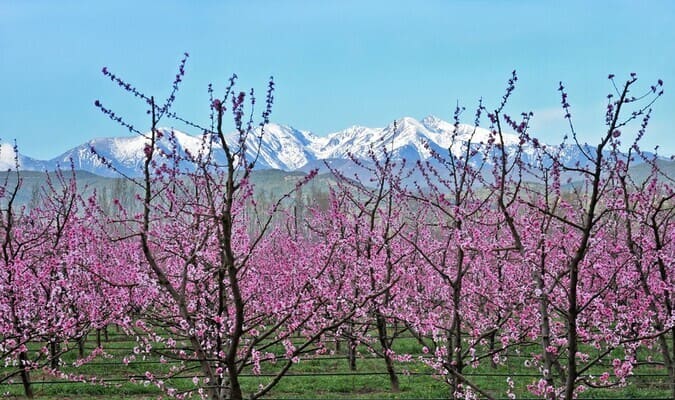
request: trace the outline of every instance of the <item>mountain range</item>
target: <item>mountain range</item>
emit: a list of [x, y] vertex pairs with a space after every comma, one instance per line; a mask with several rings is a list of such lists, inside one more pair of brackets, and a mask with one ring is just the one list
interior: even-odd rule
[[[353, 157], [367, 163], [372, 160], [372, 155], [379, 159], [383, 157], [385, 148], [396, 159], [406, 159], [409, 166], [417, 161], [429, 159], [432, 151], [445, 155], [449, 151], [455, 154], [461, 152], [470, 136], [473, 143], [490, 141], [488, 129], [460, 124], [453, 140], [454, 124], [429, 115], [421, 120], [405, 117], [383, 128], [355, 126], [321, 137], [310, 132], [272, 123], [266, 125], [261, 140], [256, 168], [306, 172], [315, 167], [325, 173], [328, 164], [350, 176], [355, 164], [346, 161]], [[71, 159], [75, 169], [106, 177], [120, 176], [115, 171], [101, 161], [100, 157], [92, 152], [92, 148], [117, 170], [128, 176], [140, 175], [143, 161], [146, 138], [138, 136], [95, 138], [50, 160], [38, 160], [16, 153], [13, 146], [5, 144], [0, 149], [0, 170], [13, 169], [17, 159], [21, 169], [28, 171], [44, 171], [70, 167]], [[203, 138], [173, 130], [174, 143], [180, 153], [197, 154], [202, 146]], [[575, 146], [567, 146], [561, 154], [566, 163], [586, 162], [583, 153]], [[257, 138], [258, 132], [248, 137], [247, 157], [253, 158], [258, 147]], [[172, 145], [169, 128], [161, 128], [164, 134], [158, 145], [164, 151], [168, 151]], [[504, 144], [507, 150], [518, 145], [520, 138], [515, 134], [509, 133], [504, 135]], [[536, 150], [529, 144], [524, 144], [524, 161], [529, 162]], [[228, 144], [237, 147], [238, 137], [234, 132], [227, 136]], [[224, 154], [215, 153], [215, 158], [224, 160]]]

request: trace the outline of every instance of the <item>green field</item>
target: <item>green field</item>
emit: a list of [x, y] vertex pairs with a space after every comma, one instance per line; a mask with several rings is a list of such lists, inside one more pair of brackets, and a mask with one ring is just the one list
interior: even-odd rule
[[[378, 358], [364, 345], [359, 348], [356, 371], [350, 371], [343, 344], [341, 350], [332, 354], [303, 359], [291, 369], [289, 373], [265, 398], [274, 399], [445, 399], [449, 397], [448, 385], [428, 367], [418, 360], [422, 353], [420, 345], [413, 338], [403, 338], [396, 341], [395, 349], [398, 354], [411, 354], [414, 361], [396, 364], [401, 388], [400, 392], [391, 392], [384, 362]], [[136, 343], [133, 338], [111, 333], [109, 341], [102, 343], [107, 356], [97, 358], [79, 368], [73, 365], [79, 355], [76, 348], [64, 354], [60, 371], [89, 379], [95, 377], [104, 383], [73, 382], [38, 371], [32, 371], [33, 389], [38, 399], [81, 399], [90, 398], [121, 399], [155, 399], [162, 396], [162, 391], [145, 379], [145, 371], [152, 370], [158, 377], [176, 363], [168, 362], [160, 363], [157, 356], [140, 357], [125, 365], [121, 360], [132, 353]], [[466, 376], [478, 386], [499, 398], [506, 398], [507, 376], [515, 381], [515, 392], [518, 398], [534, 398], [525, 387], [539, 379], [538, 370], [529, 364], [530, 352], [537, 349], [520, 348], [517, 354], [510, 354], [505, 365], [494, 367], [485, 362], [477, 368], [467, 367], [464, 371]], [[627, 386], [610, 389], [590, 389], [582, 394], [579, 398], [614, 398], [670, 399], [670, 394], [665, 369], [653, 366], [639, 366]], [[259, 376], [248, 374], [242, 378], [245, 393], [249, 393], [269, 380], [274, 365], [265, 365]], [[0, 393], [7, 398], [23, 397], [23, 386], [16, 376], [13, 381], [0, 384]], [[195, 389], [192, 378], [198, 371], [193, 372], [182, 372], [180, 377], [165, 380], [168, 384], [179, 389]], [[85, 346], [85, 355], [95, 347], [93, 336]], [[2, 368], [0, 372], [3, 376], [17, 370], [12, 368]]]

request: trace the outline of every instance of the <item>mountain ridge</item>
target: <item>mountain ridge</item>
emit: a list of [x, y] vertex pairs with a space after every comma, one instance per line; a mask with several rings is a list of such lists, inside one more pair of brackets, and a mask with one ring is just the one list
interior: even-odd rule
[[[488, 129], [465, 124], [456, 125], [430, 115], [420, 120], [409, 117], [403, 117], [384, 127], [374, 128], [357, 125], [320, 137], [309, 131], [300, 130], [290, 126], [271, 123], [265, 126], [263, 135], [259, 143], [260, 127], [247, 138], [247, 157], [253, 160], [259, 148], [256, 169], [277, 169], [285, 171], [306, 171], [315, 167], [326, 170], [326, 163], [338, 164], [338, 169], [350, 167], [344, 161], [353, 157], [360, 160], [383, 159], [386, 150], [394, 159], [406, 159], [410, 164], [431, 159], [432, 153], [445, 154], [449, 151], [456, 156], [463, 154], [470, 138], [473, 143], [486, 143], [497, 138], [491, 137]], [[140, 136], [94, 138], [49, 160], [37, 160], [15, 152], [15, 147], [4, 143], [0, 148], [0, 170], [13, 169], [17, 160], [21, 169], [29, 171], [42, 171], [68, 167], [72, 163], [75, 169], [109, 177], [119, 176], [117, 171], [128, 176], [139, 176], [145, 156], [144, 151], [147, 138]], [[170, 128], [160, 128], [163, 137], [157, 142], [161, 153], [170, 153], [174, 145], [180, 154], [197, 155], [210, 138], [195, 136]], [[560, 150], [565, 162], [585, 162], [582, 152], [572, 146]], [[521, 138], [514, 133], [505, 133], [503, 137], [505, 148], [513, 148], [519, 145]], [[526, 162], [534, 161], [535, 148], [529, 143], [524, 143], [523, 156]], [[228, 133], [226, 139], [229, 145], [238, 146], [237, 133]], [[225, 162], [224, 151], [214, 152], [216, 161]]]

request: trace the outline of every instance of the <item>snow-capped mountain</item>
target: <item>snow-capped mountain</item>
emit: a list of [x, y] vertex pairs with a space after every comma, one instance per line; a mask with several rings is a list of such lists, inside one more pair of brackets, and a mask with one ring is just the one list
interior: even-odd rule
[[[267, 124], [261, 137], [259, 128], [247, 138], [247, 157], [253, 159], [258, 154], [256, 169], [277, 169], [285, 171], [307, 170], [318, 167], [324, 169], [327, 163], [340, 170], [350, 169], [354, 164], [346, 161], [351, 157], [367, 161], [375, 157], [380, 160], [386, 150], [395, 159], [406, 159], [409, 165], [430, 158], [432, 151], [444, 155], [449, 151], [457, 156], [463, 152], [469, 139], [474, 143], [487, 143], [491, 138], [488, 130], [461, 123], [456, 130], [453, 124], [430, 115], [422, 120], [406, 117], [381, 128], [355, 126], [322, 137], [284, 125]], [[114, 169], [130, 176], [139, 175], [145, 158], [144, 149], [148, 139], [140, 136], [98, 138], [76, 147], [49, 161], [40, 161], [19, 155], [19, 166], [25, 170], [37, 170], [54, 169], [59, 165], [67, 168], [72, 160], [76, 169], [104, 176], [116, 176]], [[169, 153], [174, 146], [180, 154], [198, 155], [213, 138], [191, 135], [173, 130], [162, 128], [162, 137], [158, 144], [160, 152]], [[14, 151], [12, 146], [4, 145], [0, 152], [0, 169], [14, 168]], [[570, 147], [562, 154], [566, 162], [573, 163], [584, 158], [579, 150]], [[503, 138], [506, 150], [518, 145], [520, 139], [517, 135], [506, 133]], [[239, 146], [237, 134], [231, 133], [226, 138], [228, 145], [234, 148]], [[532, 156], [536, 151], [526, 143], [524, 150], [525, 157]], [[214, 152], [215, 159], [223, 163], [225, 159], [222, 149]], [[110, 168], [103, 160], [115, 168]]]
[[[268, 124], [265, 127], [260, 146], [260, 157], [263, 162], [260, 167], [278, 169], [288, 171], [297, 170], [312, 161], [317, 160], [317, 155], [313, 150], [312, 146], [321, 139], [310, 132], [297, 130], [291, 127], [274, 124]], [[256, 137], [248, 137], [248, 144], [249, 156], [253, 156], [257, 148]], [[229, 138], [232, 143], [236, 142], [236, 134], [231, 134]], [[260, 129], [257, 129], [255, 134], [259, 134]]]
[[[103, 176], [117, 176], [116, 170], [126, 175], [132, 176], [140, 174], [145, 157], [144, 148], [149, 139], [139, 136], [113, 137], [93, 139], [64, 153], [45, 163], [48, 169], [53, 169], [58, 164], [67, 166], [72, 158], [75, 169], [88, 171]], [[247, 156], [253, 158], [257, 149], [260, 149], [257, 164], [259, 169], [278, 169], [286, 171], [296, 170], [316, 159], [309, 147], [317, 138], [309, 132], [299, 131], [290, 127], [273, 124], [269, 124], [265, 126], [262, 142], [258, 143], [260, 132], [259, 128], [247, 139]], [[204, 153], [208, 142], [211, 138], [191, 135], [175, 130], [161, 128], [162, 136], [158, 143], [159, 149], [167, 155], [175, 145], [179, 154], [189, 154], [193, 156]], [[238, 146], [237, 134], [231, 133], [226, 138], [229, 145]], [[215, 158], [221, 162], [225, 160], [223, 150], [215, 152]], [[22, 168], [29, 169], [25, 164]], [[111, 164], [112, 168], [105, 164]]]
[[[457, 156], [462, 150], [462, 145], [470, 139], [475, 143], [488, 141], [490, 131], [464, 124], [460, 124], [453, 137], [454, 125], [433, 116], [429, 116], [420, 121], [409, 117], [402, 118], [383, 128], [372, 128], [356, 126], [329, 135], [314, 142], [311, 148], [318, 159], [347, 158], [349, 153], [358, 158], [367, 159], [370, 151], [374, 151], [376, 156], [383, 156], [383, 148], [399, 158], [428, 159], [431, 155], [431, 149], [443, 154], [449, 149]], [[516, 135], [508, 134], [505, 138], [506, 146], [515, 145], [520, 141]]]

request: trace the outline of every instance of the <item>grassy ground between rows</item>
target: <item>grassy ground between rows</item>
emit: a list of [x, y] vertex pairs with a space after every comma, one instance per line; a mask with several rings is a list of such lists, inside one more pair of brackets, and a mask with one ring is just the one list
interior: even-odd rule
[[[448, 386], [415, 356], [413, 362], [398, 364], [401, 392], [391, 392], [383, 361], [373, 357], [367, 348], [361, 347], [361, 355], [357, 360], [357, 371], [350, 371], [346, 357], [342, 353], [315, 359], [304, 359], [294, 366], [286, 377], [268, 394], [267, 399], [439, 399], [449, 398]], [[36, 371], [32, 373], [34, 391], [38, 399], [52, 400], [59, 399], [86, 399], [93, 398], [117, 400], [128, 399], [138, 400], [162, 398], [162, 391], [142, 378], [147, 370], [166, 372], [172, 363], [161, 364], [157, 357], [151, 356], [144, 360], [140, 357], [127, 364], [122, 363], [122, 358], [129, 355], [136, 344], [131, 338], [116, 336], [102, 346], [110, 358], [100, 358], [80, 367], [74, 367], [73, 363], [77, 358], [77, 352], [73, 350], [63, 356], [62, 372], [89, 377], [96, 377], [110, 382], [105, 385], [70, 382]], [[526, 386], [538, 380], [538, 370], [528, 363], [528, 349], [522, 349], [521, 354], [510, 357], [506, 365], [494, 368], [486, 362], [477, 368], [467, 367], [465, 372], [474, 383], [501, 398], [506, 398], [507, 377], [511, 376], [515, 382], [515, 392], [519, 398], [533, 398], [528, 392]], [[665, 370], [657, 367], [647, 366], [639, 368], [628, 386], [609, 389], [594, 389], [581, 394], [580, 398], [670, 398]], [[12, 383], [0, 384], [0, 395], [9, 398], [20, 398], [23, 394], [23, 389], [17, 376]], [[420, 346], [414, 339], [400, 339], [395, 347], [398, 352], [422, 355]], [[244, 376], [242, 382], [244, 391], [250, 393], [260, 384], [264, 384], [271, 378], [263, 376]], [[192, 374], [182, 378], [171, 381], [171, 385], [180, 389], [193, 389]], [[267, 366], [262, 373], [273, 372], [274, 366]], [[9, 372], [9, 368], [0, 368], [0, 375]], [[136, 377], [136, 383], [129, 382], [130, 377]], [[87, 351], [92, 350], [89, 343]]]

